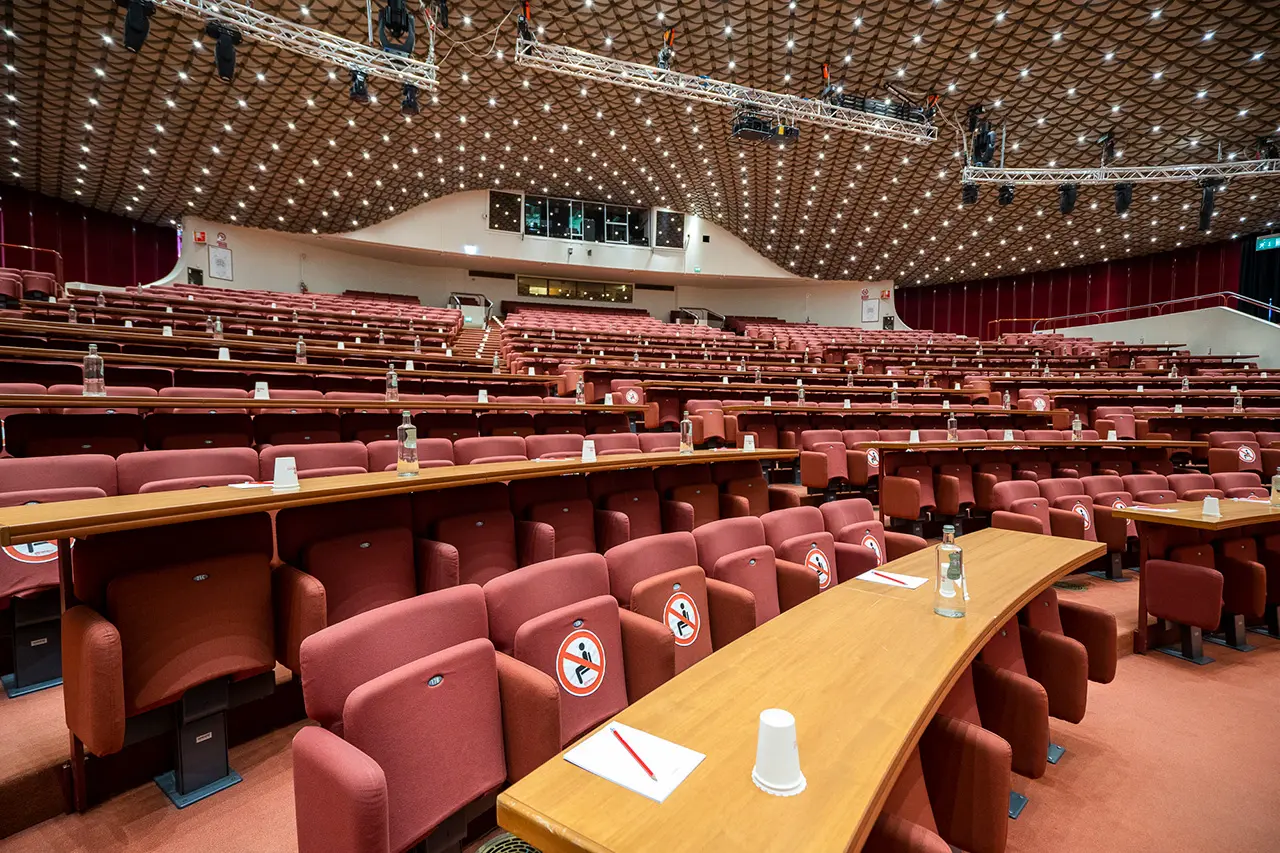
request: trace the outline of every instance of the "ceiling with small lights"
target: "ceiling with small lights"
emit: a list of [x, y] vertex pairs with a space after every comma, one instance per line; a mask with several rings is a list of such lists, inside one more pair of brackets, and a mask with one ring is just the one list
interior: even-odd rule
[[[784, 149], [731, 141], [730, 110], [532, 70], [513, 63], [516, 6], [475, 0], [451, 0], [449, 29], [437, 39], [440, 91], [421, 95], [422, 114], [404, 118], [397, 85], [370, 79], [376, 103], [352, 102], [346, 72], [247, 38], [238, 49], [236, 78], [229, 85], [215, 75], [212, 43], [197, 24], [160, 7], [139, 55], [122, 48], [123, 11], [114, 0], [25, 0], [4, 5], [0, 48], [5, 182], [144, 221], [176, 224], [184, 214], [260, 228], [320, 234], [352, 231], [451, 192], [495, 188], [680, 209], [718, 222], [787, 271], [820, 279], [893, 280], [905, 285], [934, 284], [1093, 262], [1266, 230], [1280, 224], [1280, 177], [1237, 179], [1217, 198], [1213, 231], [1197, 232], [1198, 188], [1193, 184], [1139, 184], [1127, 215], [1117, 216], [1110, 186], [1081, 187], [1075, 213], [1060, 216], [1055, 187], [1018, 187], [1012, 205], [998, 205], [996, 187], [984, 185], [977, 205], [960, 206], [961, 126], [968, 106], [982, 103], [1000, 133], [1008, 166], [1098, 166], [1100, 133], [1116, 132], [1121, 166], [1199, 162], [1250, 157], [1257, 137], [1280, 133], [1280, 6], [1236, 0], [976, 0], [793, 0], [557, 0], [532, 6], [539, 39], [652, 65], [666, 27], [676, 26], [676, 69], [773, 91], [816, 96], [824, 61], [845, 92], [885, 97], [887, 81], [913, 97], [942, 96], [938, 141], [925, 148], [802, 124], [800, 140]], [[256, 0], [255, 8], [357, 41], [366, 41], [366, 5], [358, 0]]]

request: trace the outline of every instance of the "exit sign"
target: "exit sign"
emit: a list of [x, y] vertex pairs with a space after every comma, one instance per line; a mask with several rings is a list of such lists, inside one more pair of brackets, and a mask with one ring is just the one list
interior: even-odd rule
[[1256, 243], [1256, 251], [1260, 251], [1280, 248], [1280, 234], [1258, 237]]

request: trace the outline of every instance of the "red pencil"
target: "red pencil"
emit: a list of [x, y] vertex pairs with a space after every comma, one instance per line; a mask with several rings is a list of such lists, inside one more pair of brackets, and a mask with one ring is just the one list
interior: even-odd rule
[[889, 580], [900, 585], [906, 585], [905, 582], [886, 574], [873, 570], [873, 573], [878, 576]]
[[656, 782], [656, 776], [616, 729], [612, 728], [610, 730], [629, 753], [652, 780]]

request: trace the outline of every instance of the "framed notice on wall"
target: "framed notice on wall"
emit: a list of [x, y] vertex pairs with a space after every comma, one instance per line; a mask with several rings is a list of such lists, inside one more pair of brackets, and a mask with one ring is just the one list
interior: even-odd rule
[[209, 246], [209, 254], [208, 273], [211, 278], [228, 281], [234, 280], [233, 271], [233, 252], [227, 247]]
[[878, 322], [880, 315], [880, 302], [876, 299], [864, 299], [861, 304], [862, 306], [861, 318], [863, 323], [873, 323]]

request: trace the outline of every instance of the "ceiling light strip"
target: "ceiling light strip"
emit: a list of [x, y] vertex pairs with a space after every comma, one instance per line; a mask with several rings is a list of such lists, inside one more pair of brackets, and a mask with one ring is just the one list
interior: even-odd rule
[[1144, 183], [1169, 182], [1193, 182], [1205, 180], [1276, 176], [1280, 176], [1280, 160], [1248, 160], [1250, 161], [1142, 167], [1107, 167], [1084, 169], [1029, 168], [1021, 169], [967, 166], [962, 170], [962, 183], [989, 183], [1025, 185]]
[[368, 76], [393, 81], [400, 84], [409, 83], [429, 92], [436, 92], [438, 68], [433, 62], [386, 53], [379, 49], [338, 37], [320, 30], [282, 19], [230, 0], [157, 0], [157, 5], [203, 23], [209, 20], [225, 22], [237, 28], [244, 36], [315, 60], [326, 65], [361, 70]]
[[919, 145], [928, 145], [936, 139], [936, 130], [932, 125], [915, 123], [832, 105], [820, 100], [770, 92], [703, 77], [610, 58], [575, 49], [518, 39], [515, 59], [517, 63], [583, 79], [623, 86], [656, 94], [671, 95], [693, 101], [718, 106], [751, 108], [785, 121], [813, 124], [830, 130], [847, 131]]

